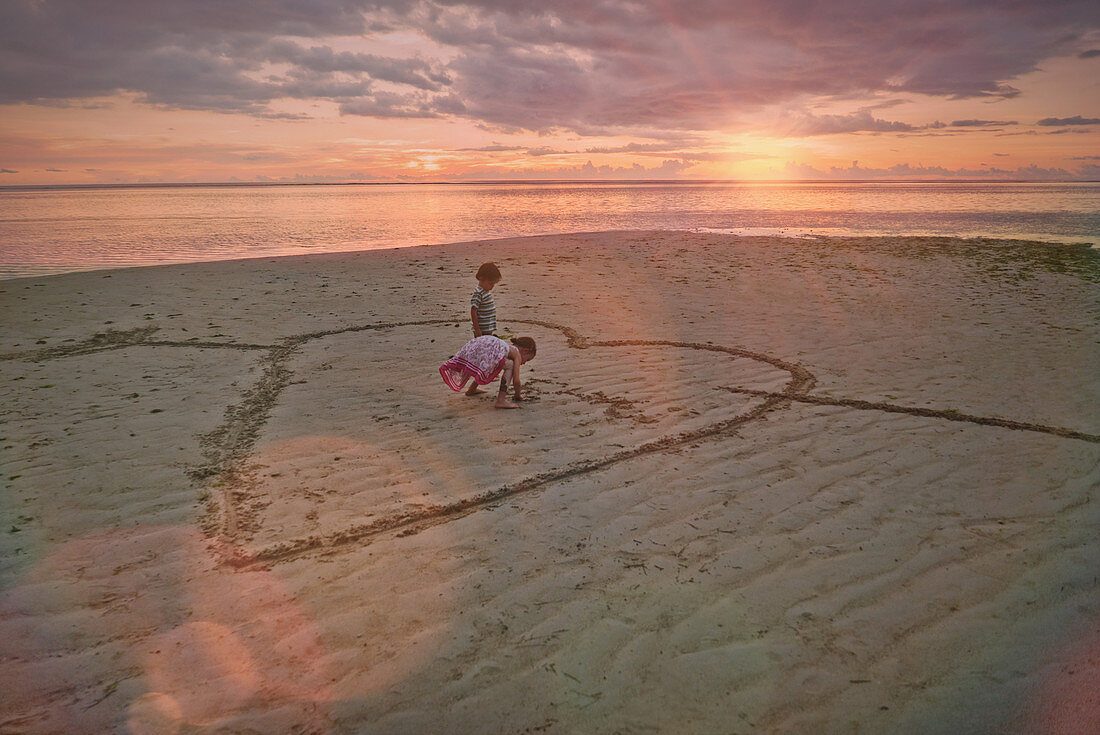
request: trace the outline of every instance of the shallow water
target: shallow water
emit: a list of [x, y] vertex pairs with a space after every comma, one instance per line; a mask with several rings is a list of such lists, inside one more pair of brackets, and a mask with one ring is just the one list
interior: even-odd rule
[[932, 235], [1100, 243], [1100, 183], [538, 183], [482, 184], [287, 186], [201, 186], [70, 189], [0, 189], [0, 279], [95, 269], [266, 256], [388, 248], [505, 237], [585, 231], [662, 229], [793, 236]]

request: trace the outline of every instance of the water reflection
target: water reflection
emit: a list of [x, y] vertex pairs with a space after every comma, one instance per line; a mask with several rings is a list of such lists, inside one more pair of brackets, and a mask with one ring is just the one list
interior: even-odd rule
[[1100, 231], [1100, 184], [982, 183], [800, 183], [778, 184], [726, 183], [560, 183], [554, 184], [387, 185], [184, 187], [0, 191], [0, 278], [115, 267], [397, 247], [528, 235], [607, 230], [687, 230], [743, 232], [768, 231], [778, 234], [979, 236], [1093, 242]]

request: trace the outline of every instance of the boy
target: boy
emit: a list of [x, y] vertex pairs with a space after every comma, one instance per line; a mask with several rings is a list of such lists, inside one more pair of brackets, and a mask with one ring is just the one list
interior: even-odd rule
[[471, 308], [470, 313], [474, 337], [489, 335], [494, 335], [496, 328], [496, 312], [495, 303], [491, 292], [494, 286], [501, 281], [502, 277], [499, 269], [494, 263], [488, 262], [481, 265], [476, 274], [478, 285], [471, 297]]

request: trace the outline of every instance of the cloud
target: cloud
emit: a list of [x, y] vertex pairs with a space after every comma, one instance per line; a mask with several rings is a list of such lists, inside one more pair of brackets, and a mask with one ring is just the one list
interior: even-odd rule
[[527, 155], [535, 157], [569, 154], [571, 152], [547, 147], [530, 148], [526, 151]]
[[478, 147], [456, 149], [457, 152], [515, 152], [525, 150], [525, 146], [495, 144]]
[[[698, 162], [713, 161], [729, 163], [750, 160], [757, 160], [775, 157], [769, 154], [749, 153], [729, 150], [713, 151], [683, 151], [679, 145], [672, 145], [678, 141], [670, 141], [665, 143], [634, 143], [618, 146], [599, 146], [586, 148], [584, 153], [607, 154], [627, 153], [637, 155], [671, 158], [684, 161]], [[684, 145], [692, 145], [693, 141], [688, 139], [678, 142]]]
[[381, 118], [429, 118], [440, 117], [441, 113], [437, 110], [428, 96], [418, 93], [403, 94], [388, 92], [378, 92], [357, 97], [340, 105], [340, 114], [367, 116]]
[[338, 72], [367, 75], [371, 79], [406, 85], [425, 90], [436, 91], [451, 81], [449, 76], [424, 59], [393, 59], [371, 54], [344, 52], [335, 52], [330, 48], [322, 46], [305, 47], [286, 40], [273, 42], [262, 48], [267, 61], [275, 63], [281, 62], [291, 64], [300, 74], [306, 72], [323, 76]]
[[966, 120], [958, 120], [954, 121], [949, 125], [952, 127], [979, 127], [1019, 125], [1017, 121], [997, 121], [968, 119]]
[[1080, 53], [1077, 57], [1084, 59], [1100, 57], [1100, 49], [1091, 49]]
[[666, 153], [675, 148], [666, 143], [631, 143], [622, 146], [606, 147], [589, 147], [584, 150], [588, 153], [599, 153], [603, 154], [618, 153], [632, 153], [655, 152]]
[[[888, 95], [880, 110], [910, 92], [949, 98], [1001, 99], [1019, 94], [1012, 82], [1055, 55], [1082, 54], [1081, 43], [1098, 21], [1094, 3], [1081, 0], [1034, 2], [909, 0], [905, 3], [792, 0], [695, 0], [683, 3], [659, 0], [268, 0], [262, 3], [235, 3], [222, 0], [99, 0], [10, 0], [0, 4], [0, 103], [72, 104], [121, 93], [158, 107], [295, 119], [276, 109], [280, 100], [327, 101], [345, 114], [389, 118], [463, 117], [495, 130], [572, 131], [587, 135], [650, 129], [687, 132], [730, 127], [742, 115], [770, 105], [791, 105], [810, 96], [836, 99]], [[907, 124], [876, 119], [867, 111], [866, 117], [806, 120], [804, 131], [900, 132]], [[348, 51], [379, 33], [403, 33], [423, 40], [417, 56]]]
[[654, 167], [645, 167], [639, 164], [628, 166], [594, 165], [590, 160], [582, 165], [533, 170], [525, 169], [506, 169], [478, 170], [448, 178], [455, 180], [586, 180], [598, 179], [631, 180], [673, 179], [678, 177], [692, 166], [687, 161], [669, 159]]
[[[813, 95], [838, 97], [874, 93], [918, 92], [952, 98], [1004, 98], [1018, 95], [1011, 81], [1035, 69], [1041, 59], [1066, 52], [1080, 37], [1081, 29], [1095, 24], [1095, 13], [1084, 3], [1038, 4], [977, 2], [948, 4], [926, 1], [875, 4], [847, 1], [823, 3], [748, 0], [739, 3], [699, 2], [684, 4], [644, 2], [554, 3], [552, 13], [531, 2], [487, 2], [450, 6], [438, 19], [438, 29], [426, 25], [423, 31], [438, 41], [461, 44], [454, 66], [461, 93], [480, 117], [516, 127], [543, 130], [558, 127], [578, 129], [577, 117], [592, 126], [664, 125], [670, 128], [699, 129], [720, 124], [739, 112]], [[544, 63], [529, 66], [519, 54], [534, 49], [566, 63], [547, 82]], [[507, 75], [507, 84], [466, 85], [490, 70]], [[497, 91], [518, 91], [522, 105], [502, 105]], [[508, 70], [494, 69], [496, 59]]]
[[751, 160], [759, 160], [775, 158], [773, 154], [748, 153], [733, 151], [722, 151], [720, 152], [697, 152], [691, 153], [687, 152], [674, 154], [676, 158], [686, 161], [697, 162], [721, 162], [728, 163], [741, 162]]
[[1068, 118], [1058, 118], [1050, 117], [1039, 120], [1037, 124], [1041, 126], [1058, 126], [1081, 125], [1096, 125], [1100, 124], [1100, 118], [1084, 118], [1079, 115]]
[[5, 168], [0, 168], [0, 174], [15, 174], [19, 173], [19, 171]]
[[906, 123], [875, 118], [866, 110], [848, 115], [825, 115], [817, 116], [806, 114], [795, 119], [784, 131], [787, 135], [802, 137], [860, 132], [910, 132], [918, 129]]
[[398, 59], [363, 53], [339, 52], [323, 45], [302, 45], [281, 35], [310, 38], [365, 30], [367, 18], [354, 2], [275, 0], [261, 4], [222, 3], [215, 0], [190, 0], [186, 2], [107, 0], [93, 5], [65, 0], [16, 0], [0, 5], [0, 103], [56, 104], [122, 93], [157, 107], [251, 114], [260, 117], [293, 117], [274, 112], [270, 106], [275, 100], [291, 99], [343, 101], [370, 97], [375, 81], [421, 90], [440, 91], [450, 82], [440, 63], [418, 58]]
[[907, 163], [895, 165], [887, 168], [863, 168], [857, 161], [847, 168], [834, 167], [820, 169], [807, 165], [788, 163], [785, 170], [788, 178], [828, 180], [974, 180], [1079, 181], [1094, 179], [1093, 167], [1087, 165], [1075, 172], [1060, 168], [1044, 168], [1033, 165], [1012, 169], [1001, 169], [984, 166], [979, 169], [952, 169], [941, 166], [913, 166]]

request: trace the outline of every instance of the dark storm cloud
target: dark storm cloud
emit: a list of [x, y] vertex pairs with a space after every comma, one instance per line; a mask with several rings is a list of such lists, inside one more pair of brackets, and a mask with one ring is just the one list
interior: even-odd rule
[[[468, 117], [492, 129], [549, 131], [568, 128], [586, 135], [642, 128], [686, 131], [731, 125], [739, 114], [804, 96], [855, 98], [876, 94], [920, 93], [949, 98], [1005, 98], [1019, 94], [1011, 82], [1053, 55], [1094, 56], [1085, 41], [1100, 22], [1100, 6], [1090, 0], [960, 0], [951, 4], [933, 0], [691, 0], [267, 0], [259, 4], [216, 0], [8, 0], [0, 5], [0, 102], [58, 103], [123, 92], [157, 106], [274, 116], [271, 105], [279, 99], [331, 100], [346, 114], [384, 117]], [[396, 58], [337, 50], [324, 38], [410, 30], [448, 48], [441, 58]], [[859, 115], [856, 119], [817, 118], [818, 129], [904, 131], [907, 125]]]

